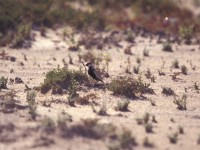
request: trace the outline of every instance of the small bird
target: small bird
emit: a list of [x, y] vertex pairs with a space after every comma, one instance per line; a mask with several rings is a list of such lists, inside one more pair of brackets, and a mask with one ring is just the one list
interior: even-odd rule
[[94, 79], [98, 81], [100, 81], [104, 83], [101, 76], [100, 75], [96, 70], [92, 64], [93, 63], [87, 63], [86, 65], [88, 68], [88, 74]]

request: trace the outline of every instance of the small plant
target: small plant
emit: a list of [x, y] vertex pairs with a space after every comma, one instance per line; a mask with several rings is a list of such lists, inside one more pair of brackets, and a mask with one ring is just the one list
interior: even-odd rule
[[8, 113], [13, 112], [14, 112], [15, 109], [17, 104], [16, 103], [15, 96], [16, 98], [16, 91], [12, 90], [10, 91], [9, 91], [5, 93], [0, 94], [0, 109], [5, 113], [10, 112]]
[[178, 72], [174, 72], [173, 75], [170, 75], [172, 80], [176, 81], [178, 78], [178, 76], [182, 73]]
[[153, 125], [150, 123], [146, 123], [144, 127], [145, 127], [145, 131], [148, 133], [153, 133]]
[[138, 74], [140, 69], [140, 65], [136, 66], [133, 67], [133, 72], [136, 74]]
[[149, 113], [145, 113], [144, 117], [143, 120], [144, 118], [144, 123], [147, 124], [149, 122], [150, 118], [150, 114]]
[[141, 58], [137, 57], [136, 60], [137, 64], [141, 64]]
[[131, 64], [130, 57], [128, 57], [127, 60], [127, 66], [125, 72], [129, 74], [131, 74], [130, 67], [131, 69]]
[[170, 143], [175, 144], [177, 143], [178, 139], [178, 133], [174, 133], [168, 136]]
[[132, 136], [131, 131], [124, 129], [122, 133], [119, 137], [120, 144], [122, 149], [132, 149], [133, 146], [137, 146], [137, 143], [134, 137]]
[[127, 35], [126, 40], [127, 41], [133, 43], [135, 42], [135, 37], [134, 37], [132, 32], [130, 31], [128, 31], [126, 35]]
[[149, 79], [150, 79], [152, 75], [150, 69], [148, 68], [145, 74], [146, 78]]
[[28, 102], [29, 110], [29, 114], [30, 114], [32, 119], [35, 120], [37, 115], [36, 111], [37, 107], [37, 105], [35, 101], [36, 96], [36, 92], [33, 90], [31, 90], [27, 92], [26, 98]]
[[129, 100], [119, 100], [116, 107], [115, 108], [116, 111], [128, 111], [128, 106], [130, 102]]
[[72, 122], [72, 116], [71, 116], [68, 114], [64, 112], [65, 113], [63, 113], [58, 116], [57, 125], [60, 130], [66, 130], [67, 128], [67, 124], [65, 123], [70, 122]]
[[142, 117], [144, 118], [136, 118], [136, 120], [139, 125], [143, 125], [148, 123], [150, 118], [150, 114], [148, 113], [144, 113], [146, 114]]
[[68, 102], [70, 106], [75, 106], [75, 103], [79, 96], [77, 93], [77, 86], [78, 84], [74, 78], [72, 77], [69, 87], [69, 93]]
[[186, 66], [184, 64], [182, 67], [181, 65], [181, 70], [182, 74], [187, 75], [188, 74], [188, 70]]
[[133, 53], [131, 51], [131, 47], [129, 47], [125, 49], [124, 52], [125, 54], [129, 55], [133, 55]]
[[157, 78], [153, 75], [152, 74], [149, 68], [148, 68], [145, 74], [146, 78], [151, 80], [151, 82], [155, 82], [155, 78]]
[[183, 26], [179, 28], [179, 33], [182, 38], [185, 39], [185, 43], [187, 44], [191, 44], [191, 40], [194, 33], [193, 31], [193, 27], [191, 26], [187, 27], [189, 26]]
[[43, 120], [42, 119], [40, 127], [45, 131], [48, 133], [51, 133], [55, 131], [56, 125], [53, 119], [49, 117], [45, 116]]
[[146, 47], [143, 51], [143, 56], [145, 57], [149, 57], [149, 50], [147, 50]]
[[106, 102], [104, 100], [102, 105], [102, 107], [101, 105], [99, 112], [98, 110], [98, 115], [105, 116], [107, 115], [107, 109]]
[[192, 70], [196, 70], [196, 66], [194, 65], [193, 64], [191, 60], [189, 61], [190, 65], [190, 66]]
[[154, 146], [155, 145], [151, 142], [150, 142], [148, 137], [145, 137], [144, 141], [143, 142], [143, 146], [146, 147], [153, 148]]
[[152, 115], [152, 122], [154, 123], [158, 123], [157, 119], [156, 121], [155, 115]]
[[77, 104], [83, 105], [87, 105], [91, 103], [90, 100], [90, 99], [95, 100], [93, 99], [98, 99], [98, 96], [96, 94], [92, 93], [91, 93], [89, 94], [88, 94], [82, 97], [78, 97], [76, 101]]
[[31, 90], [27, 92], [26, 99], [28, 102], [34, 102], [36, 97], [36, 91], [32, 90]]
[[163, 44], [163, 46], [162, 50], [166, 52], [173, 52], [171, 44], [168, 42], [167, 42]]
[[175, 68], [179, 68], [179, 61], [177, 59], [172, 62], [172, 67]]
[[159, 77], [160, 76], [162, 76], [167, 75], [163, 72], [162, 68], [158, 70]]
[[175, 95], [174, 98], [174, 103], [178, 106], [176, 107], [180, 110], [187, 110], [186, 104], [187, 100], [186, 102], [187, 98], [187, 97], [184, 93], [182, 96], [183, 97], [179, 97]]
[[156, 106], [156, 104], [155, 100], [151, 99], [148, 99], [148, 100], [151, 104], [152, 106]]
[[170, 96], [175, 94], [173, 90], [169, 87], [162, 87], [162, 94], [165, 94], [166, 96]]
[[69, 136], [71, 133], [72, 137], [74, 135], [76, 135], [91, 139], [105, 139], [106, 137], [113, 136], [113, 135], [116, 136], [116, 127], [111, 124], [104, 124], [98, 123], [98, 119], [91, 119], [87, 118], [89, 119], [83, 119], [81, 123], [75, 124], [68, 129], [66, 133], [66, 136]]
[[195, 81], [194, 85], [194, 89], [195, 89], [197, 93], [199, 93], [200, 89], [197, 83]]
[[184, 134], [184, 128], [181, 126], [179, 126], [178, 129], [180, 134]]
[[199, 144], [200, 146], [200, 135], [199, 135], [197, 140], [197, 144]]
[[108, 88], [109, 90], [113, 92], [114, 95], [121, 95], [125, 96], [129, 98], [136, 98], [138, 94], [146, 94], [144, 93], [154, 94], [154, 90], [150, 88], [150, 84], [145, 83], [141, 80], [143, 79], [136, 79], [128, 77], [120, 77], [122, 78], [117, 78], [112, 80], [109, 85]]
[[1, 76], [0, 81], [0, 91], [2, 89], [6, 89], [7, 88], [7, 84], [8, 78], [6, 78], [3, 76]]

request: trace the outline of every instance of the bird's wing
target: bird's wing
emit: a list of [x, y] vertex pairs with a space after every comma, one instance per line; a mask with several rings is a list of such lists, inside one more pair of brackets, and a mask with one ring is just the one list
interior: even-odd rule
[[93, 71], [97, 78], [101, 80], [102, 80], [102, 78], [99, 72], [95, 69]]

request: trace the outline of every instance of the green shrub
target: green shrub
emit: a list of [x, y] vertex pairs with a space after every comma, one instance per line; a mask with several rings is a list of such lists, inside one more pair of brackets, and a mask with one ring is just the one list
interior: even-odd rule
[[192, 26], [183, 26], [179, 27], [179, 33], [182, 38], [186, 40], [186, 42], [185, 40], [186, 44], [190, 44], [191, 42], [192, 36], [194, 35], [193, 28]]
[[6, 89], [7, 88], [7, 84], [8, 78], [6, 78], [3, 76], [1, 76], [0, 81], [0, 91], [2, 89]]
[[182, 96], [183, 97], [174, 96], [174, 103], [178, 106], [176, 107], [180, 110], [187, 110], [186, 103], [187, 105], [187, 97], [184, 93]]
[[114, 95], [121, 95], [125, 96], [129, 98], [136, 98], [138, 94], [143, 94], [147, 93], [154, 94], [154, 91], [151, 87], [150, 89], [150, 84], [144, 82], [140, 79], [136, 79], [128, 77], [120, 77], [122, 78], [117, 78], [112, 80], [109, 85], [108, 88], [109, 90], [113, 92]]
[[58, 87], [64, 89], [68, 89], [69, 87], [72, 83], [72, 81], [77, 83], [78, 84], [83, 84], [88, 82], [88, 78], [87, 75], [80, 70], [76, 71], [74, 70], [70, 70], [66, 68], [61, 68], [63, 69], [58, 68], [51, 71], [49, 71], [46, 75], [46, 79], [45, 77], [44, 82], [41, 87], [41, 92], [44, 93], [48, 92], [49, 90], [55, 88], [53, 87]]
[[172, 67], [175, 68], [179, 68], [179, 61], [177, 59], [172, 62]]
[[183, 66], [182, 64], [181, 69], [182, 74], [187, 75], [188, 74], [188, 70], [186, 66], [184, 64]]
[[30, 91], [28, 91], [26, 96], [27, 102], [28, 100], [29, 114], [30, 114], [32, 119], [35, 120], [37, 115], [36, 108], [37, 110], [37, 105], [35, 101], [36, 95], [36, 91], [32, 90]]
[[167, 42], [163, 44], [163, 49], [162, 50], [166, 52], [173, 52], [171, 44], [168, 42]]

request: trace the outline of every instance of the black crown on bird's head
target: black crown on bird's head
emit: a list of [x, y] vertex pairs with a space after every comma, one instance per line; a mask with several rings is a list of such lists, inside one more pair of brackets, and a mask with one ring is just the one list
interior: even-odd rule
[[90, 62], [85, 65], [88, 67], [92, 66], [92, 63]]

